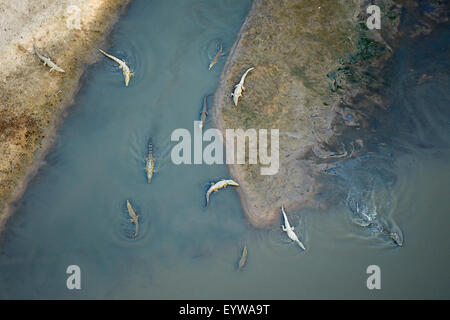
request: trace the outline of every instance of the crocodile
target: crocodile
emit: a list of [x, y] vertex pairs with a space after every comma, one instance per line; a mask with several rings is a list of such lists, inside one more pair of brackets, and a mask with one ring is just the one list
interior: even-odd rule
[[148, 183], [150, 184], [152, 179], [155, 164], [154, 163], [153, 150], [153, 146], [151, 140], [150, 140], [148, 144], [148, 156], [146, 159], [146, 166], [145, 171], [146, 169]]
[[64, 73], [66, 72], [60, 67], [54, 63], [51, 59], [40, 54], [37, 50], [34, 44], [33, 45], [33, 50], [35, 54], [39, 57], [39, 59], [43, 61], [46, 66], [50, 67], [50, 71], [48, 72], [53, 72], [51, 71], [55, 70], [59, 72]]
[[242, 92], [245, 90], [244, 83], [246, 77], [249, 71], [253, 70], [254, 68], [255, 67], [250, 67], [242, 76], [240, 82], [236, 85], [235, 86], [234, 92], [230, 95], [233, 96], [233, 100], [236, 107], [238, 104], [238, 99], [242, 96]]
[[205, 96], [203, 102], [203, 108], [201, 114], [200, 122], [199, 125], [201, 131], [203, 127], [206, 120], [207, 114], [208, 116], [207, 105], [207, 96]]
[[217, 62], [222, 53], [223, 49], [223, 47], [221, 43], [220, 46], [219, 50], [209, 65], [209, 69], [210, 71]]
[[239, 271], [245, 266], [247, 259], [248, 249], [247, 251], [247, 246], [244, 246], [241, 256], [238, 266], [238, 271]]
[[282, 204], [281, 209], [284, 219], [284, 225], [281, 226], [283, 231], [287, 233], [288, 237], [295, 242], [304, 250], [306, 250], [305, 247], [302, 242], [300, 242], [297, 236], [293, 231], [294, 231], [294, 227], [291, 227], [287, 218], [283, 205]]
[[130, 70], [125, 61], [119, 59], [111, 55], [100, 49], [98, 49], [99, 51], [107, 57], [116, 62], [119, 64], [119, 68], [122, 70], [125, 82], [125, 85], [128, 86], [130, 79], [131, 76], [134, 76], [134, 73], [130, 71]]
[[211, 186], [208, 190], [206, 194], [206, 207], [207, 207], [209, 203], [209, 199], [212, 192], [218, 192], [219, 189], [225, 188], [229, 185], [232, 186], [239, 187], [239, 184], [234, 181], [229, 179], [230, 180], [222, 180], [216, 183], [211, 182]]
[[381, 226], [382, 228], [382, 233], [388, 235], [389, 237], [397, 246], [402, 247], [403, 245], [403, 239], [400, 235], [399, 233], [390, 231], [389, 229], [383, 226]]
[[[377, 232], [388, 236], [397, 246], [402, 247], [403, 245], [403, 238], [399, 233], [388, 230], [390, 229], [383, 222], [377, 221], [380, 220], [375, 218], [369, 214], [369, 208], [364, 204], [361, 208], [357, 201], [354, 207], [354, 212], [360, 216], [351, 220], [359, 226], [366, 228], [370, 228], [377, 231]], [[353, 209], [353, 207], [350, 208]]]
[[135, 224], [135, 234], [130, 237], [134, 238], [137, 237], [138, 233], [139, 227], [138, 217], [134, 209], [129, 201], [128, 199], [126, 204], [128, 212], [130, 217], [130, 221]]
[[362, 219], [357, 219], [353, 221], [360, 226], [366, 228], [370, 228], [378, 231], [378, 232], [388, 236], [397, 246], [402, 247], [403, 245], [403, 239], [401, 235], [399, 233], [390, 231], [389, 228], [380, 222], [376, 220], [367, 221]]

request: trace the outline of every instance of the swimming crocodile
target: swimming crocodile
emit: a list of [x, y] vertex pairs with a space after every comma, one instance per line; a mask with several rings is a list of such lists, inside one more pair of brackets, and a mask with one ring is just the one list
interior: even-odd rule
[[125, 82], [125, 85], [128, 86], [130, 79], [131, 76], [134, 76], [134, 73], [130, 71], [130, 70], [125, 61], [119, 59], [111, 55], [100, 49], [98, 49], [99, 51], [107, 57], [116, 62], [119, 64], [119, 68], [122, 70]]
[[281, 209], [284, 219], [284, 225], [281, 226], [283, 231], [287, 233], [288, 237], [295, 242], [304, 250], [306, 250], [305, 247], [302, 242], [300, 242], [296, 234], [293, 232], [294, 228], [295, 227], [291, 227], [287, 218], [283, 205], [282, 204]]
[[352, 219], [353, 222], [362, 227], [366, 228], [370, 228], [378, 232], [388, 236], [395, 244], [399, 246], [403, 246], [403, 238], [399, 233], [390, 231], [387, 226], [372, 215], [369, 214], [369, 208], [364, 204], [361, 208], [358, 203], [357, 201], [356, 204], [349, 208], [360, 216]]
[[248, 249], [247, 251], [247, 246], [244, 246], [241, 256], [238, 266], [238, 271], [239, 271], [245, 266], [247, 259]]
[[129, 201], [127, 199], [127, 207], [130, 218], [130, 221], [135, 224], [135, 234], [130, 237], [135, 238], [138, 234], [139, 226], [138, 217], [134, 209]]
[[255, 67], [250, 67], [242, 76], [240, 82], [236, 85], [233, 93], [232, 94], [234, 103], [237, 107], [238, 103], [238, 99], [242, 96], [242, 92], [245, 90], [244, 83], [246, 77], [249, 71], [253, 70], [254, 68]]
[[373, 229], [383, 234], [388, 236], [395, 244], [401, 247], [403, 246], [403, 240], [399, 233], [390, 231], [389, 228], [380, 222], [376, 220], [366, 221], [368, 220], [358, 219], [352, 220], [357, 224], [362, 227], [369, 228]]
[[388, 235], [391, 240], [397, 245], [401, 247], [403, 246], [403, 239], [400, 235], [399, 233], [390, 231], [389, 229], [382, 225], [381, 226], [381, 232], [384, 234]]
[[207, 105], [207, 96], [205, 96], [203, 102], [203, 108], [201, 114], [200, 122], [199, 125], [201, 131], [203, 127], [206, 120], [207, 114], [208, 116]]
[[148, 183], [150, 184], [151, 182], [154, 170], [154, 165], [153, 148], [151, 140], [150, 140], [148, 144], [148, 156], [146, 159], [146, 166], [145, 171], [146, 169]]
[[36, 49], [35, 45], [33, 43], [33, 50], [35, 54], [39, 57], [39, 59], [43, 61], [46, 66], [50, 67], [50, 71], [48, 72], [52, 72], [54, 70], [59, 71], [57, 72], [65, 73], [65, 72], [62, 68], [58, 66], [53, 62], [52, 63], [51, 59], [40, 54]]
[[216, 183], [211, 183], [211, 187], [208, 190], [206, 194], [206, 207], [207, 207], [209, 203], [209, 199], [212, 192], [218, 192], [219, 189], [225, 188], [229, 185], [232, 186], [239, 187], [239, 184], [232, 180], [222, 180]]
[[219, 58], [222, 53], [223, 47], [221, 43], [220, 46], [219, 50], [209, 65], [209, 69], [210, 71], [215, 64], [216, 64]]

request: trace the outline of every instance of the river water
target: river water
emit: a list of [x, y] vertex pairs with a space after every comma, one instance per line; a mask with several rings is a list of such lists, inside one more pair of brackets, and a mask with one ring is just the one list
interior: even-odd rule
[[[218, 165], [173, 165], [170, 158], [172, 130], [179, 128], [193, 129], [193, 120], [198, 119], [204, 95], [214, 93], [226, 56], [210, 72], [207, 66], [222, 42], [227, 54], [251, 5], [251, 0], [135, 0], [113, 30], [108, 51], [127, 61], [136, 74], [126, 89], [121, 73], [111, 61], [103, 59], [88, 69], [74, 104], [68, 111], [46, 163], [30, 184], [0, 240], [0, 298], [61, 299], [99, 298], [206, 299], [391, 298], [450, 298], [449, 256], [450, 204], [450, 136], [448, 30], [441, 30], [432, 36], [407, 44], [399, 50], [394, 64], [390, 93], [394, 104], [385, 121], [379, 121], [372, 151], [337, 167], [331, 178], [340, 197], [326, 212], [307, 210], [290, 214], [293, 223], [301, 234], [307, 249], [304, 253], [287, 241], [280, 229], [256, 230], [249, 225], [244, 217], [237, 194], [230, 187], [213, 196], [211, 206], [204, 209], [204, 195], [210, 181], [227, 177], [227, 167]], [[403, 247], [395, 247], [389, 238], [354, 223], [353, 202], [366, 207], [375, 216], [402, 233]], [[156, 168], [152, 183], [147, 185], [144, 171], [147, 143], [149, 138], [153, 140]], [[66, 267], [77, 264], [81, 270], [81, 290], [67, 290]], [[381, 272], [381, 290], [369, 290], [366, 285], [368, 265], [379, 265]], [[140, 234], [132, 240], [133, 225], [129, 222], [125, 204], [127, 199], [132, 202], [140, 219]], [[237, 272], [236, 267], [243, 245], [248, 245], [248, 261], [243, 271]]]

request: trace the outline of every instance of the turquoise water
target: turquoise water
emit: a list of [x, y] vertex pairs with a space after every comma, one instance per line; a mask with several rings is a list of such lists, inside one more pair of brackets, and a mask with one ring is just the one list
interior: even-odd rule
[[[399, 55], [394, 74], [392, 95], [395, 99], [392, 119], [407, 119], [403, 122], [389, 121], [380, 127], [380, 133], [392, 138], [385, 150], [377, 150], [384, 160], [389, 155], [388, 166], [395, 178], [374, 191], [376, 204], [385, 204], [382, 214], [401, 228], [404, 236], [404, 248], [395, 248], [388, 240], [364, 230], [351, 222], [351, 213], [345, 202], [348, 185], [361, 183], [359, 176], [336, 184], [336, 188], [343, 191], [343, 197], [325, 212], [306, 210], [291, 214], [293, 223], [302, 234], [307, 250], [303, 252], [288, 242], [280, 229], [256, 230], [249, 225], [244, 217], [237, 194], [230, 187], [213, 196], [210, 208], [204, 209], [204, 194], [210, 181], [228, 177], [227, 167], [218, 165], [174, 166], [170, 159], [172, 130], [179, 128], [193, 129], [193, 121], [198, 119], [204, 95], [214, 93], [226, 56], [222, 57], [211, 72], [207, 67], [221, 41], [227, 54], [251, 5], [251, 0], [162, 0], [154, 1], [134, 0], [110, 37], [111, 47], [107, 51], [127, 61], [136, 74], [126, 89], [121, 73], [111, 61], [104, 59], [89, 67], [74, 105], [69, 109], [47, 160], [17, 205], [16, 213], [8, 222], [0, 243], [0, 298], [62, 299], [97, 298], [247, 299], [320, 298], [449, 298], [449, 196], [450, 183], [449, 78], [441, 69], [442, 58], [429, 60], [408, 74], [409, 64], [416, 66], [428, 54], [406, 47]], [[152, 184], [147, 184], [144, 169], [148, 138], [153, 140], [156, 166]], [[380, 265], [382, 290], [368, 290], [366, 268], [372, 264]], [[125, 203], [128, 198], [132, 202], [140, 219], [140, 233], [136, 239], [129, 238], [134, 230], [128, 219]], [[68, 290], [66, 268], [74, 264], [81, 268], [81, 290]], [[245, 243], [249, 251], [247, 265], [242, 272], [235, 271], [240, 252]], [[404, 86], [405, 81], [416, 81], [425, 71], [435, 76], [420, 85]], [[443, 39], [436, 37], [422, 45], [438, 52]], [[432, 100], [433, 111], [414, 116], [417, 110], [426, 109]], [[422, 144], [439, 136], [439, 143]], [[414, 144], [409, 134], [421, 141]]]

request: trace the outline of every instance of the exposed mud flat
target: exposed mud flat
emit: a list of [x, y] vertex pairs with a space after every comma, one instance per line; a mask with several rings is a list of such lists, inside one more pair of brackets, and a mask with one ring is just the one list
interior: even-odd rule
[[[7, 206], [22, 193], [29, 179], [39, 166], [45, 152], [51, 143], [51, 139], [65, 106], [69, 105], [77, 91], [80, 78], [87, 63], [92, 63], [98, 56], [94, 48], [100, 44], [129, 1], [125, 0], [65, 0], [56, 2], [51, 0], [30, 1], [22, 0], [7, 0], [0, 2], [0, 56], [2, 61], [0, 71], [0, 225], [1, 228], [12, 209]], [[50, 68], [44, 65], [33, 52], [34, 43], [39, 53], [49, 58], [59, 66], [64, 69], [66, 73], [49, 72]]]
[[[241, 185], [239, 192], [243, 208], [251, 224], [257, 227], [268, 227], [280, 219], [279, 209], [282, 203], [290, 212], [306, 207], [320, 208], [325, 205], [316, 199], [321, 187], [318, 177], [336, 163], [358, 155], [364, 149], [364, 141], [358, 137], [357, 130], [368, 129], [372, 113], [387, 111], [389, 103], [383, 99], [381, 92], [386, 84], [382, 76], [383, 68], [395, 49], [395, 40], [402, 35], [399, 27], [406, 17], [405, 10], [413, 11], [420, 7], [417, 2], [409, 1], [400, 3], [387, 0], [376, 2], [381, 10], [381, 30], [369, 30], [366, 26], [368, 1], [336, 1], [256, 0], [227, 61], [215, 97], [215, 119], [217, 127], [223, 131], [228, 128], [280, 129], [280, 169], [277, 175], [269, 176], [260, 175], [260, 165], [230, 165], [230, 173]], [[446, 21], [445, 4], [435, 0], [432, 12], [425, 13], [414, 28], [408, 30], [407, 36], [415, 36], [429, 31], [435, 21]], [[247, 77], [245, 84], [246, 89], [236, 108], [230, 95], [245, 70], [250, 67], [256, 67]], [[356, 133], [351, 140], [344, 143], [339, 137], [350, 127]]]

